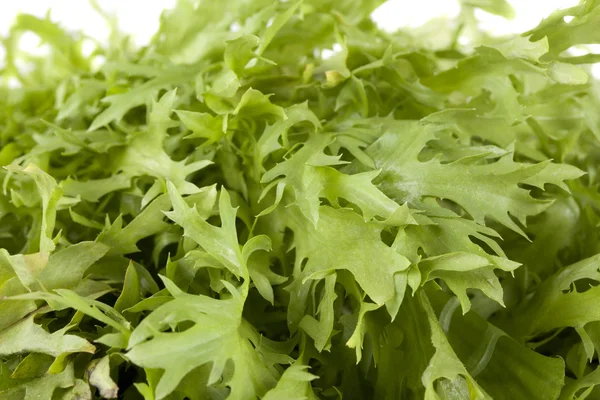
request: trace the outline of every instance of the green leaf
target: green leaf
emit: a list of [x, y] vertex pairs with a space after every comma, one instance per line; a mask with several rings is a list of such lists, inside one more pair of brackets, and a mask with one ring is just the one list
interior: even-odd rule
[[65, 392], [60, 400], [86, 400], [92, 398], [92, 393], [90, 388], [88, 384], [84, 381], [80, 379], [76, 379], [73, 387], [69, 389], [66, 393]]
[[73, 197], [77, 197], [78, 196], [85, 200], [92, 202], [97, 202], [104, 196], [115, 191], [127, 189], [131, 186], [131, 178], [123, 174], [117, 174], [108, 178], [88, 180], [89, 181], [79, 181], [69, 178], [63, 181], [62, 186], [65, 195]]
[[203, 113], [181, 110], [176, 110], [175, 112], [185, 126], [193, 133], [185, 137], [188, 139], [199, 138], [206, 138], [208, 144], [219, 142], [224, 135], [223, 127], [224, 121], [221, 116], [213, 116], [208, 113]]
[[141, 300], [141, 290], [140, 279], [133, 262], [130, 262], [126, 272], [122, 291], [114, 306], [115, 310], [119, 312], [134, 306]]
[[[516, 12], [507, 0], [460, 0], [458, 15], [386, 33], [378, 24], [385, 0], [178, 0], [161, 13], [158, 30], [142, 45], [94, 0], [92, 4], [109, 26], [107, 41], [72, 29], [50, 16], [18, 15], [0, 42], [4, 63], [0, 75], [0, 209], [0, 399], [90, 399], [94, 397], [155, 400], [202, 399], [568, 399], [598, 398], [596, 359], [600, 351], [599, 276], [600, 232], [600, 85], [594, 73], [600, 58], [594, 45], [600, 43], [600, 0], [581, 0], [579, 4], [553, 12], [530, 31], [496, 36], [481, 12], [512, 19]], [[43, 51], [30, 51], [25, 44], [38, 37]]]
[[6, 300], [15, 301], [26, 299], [31, 300], [43, 300], [49, 303], [52, 308], [57, 309], [72, 308], [82, 313], [90, 316], [114, 328], [127, 336], [130, 331], [129, 326], [129, 322], [111, 307], [101, 302], [83, 297], [72, 291], [67, 289], [56, 289], [56, 294], [45, 292], [35, 292], [11, 297]]
[[356, 354], [357, 363], [361, 362], [362, 354], [362, 349], [365, 335], [367, 332], [365, 317], [365, 314], [370, 311], [374, 311], [380, 307], [372, 303], [366, 302], [361, 302], [360, 310], [359, 310], [357, 322], [356, 327], [352, 335], [345, 344], [351, 348], [355, 348]]
[[109, 399], [113, 398], [117, 398], [119, 388], [110, 376], [110, 360], [108, 355], [102, 358], [93, 360], [87, 367], [86, 370], [87, 377], [90, 384], [98, 389], [101, 397]]
[[163, 142], [167, 135], [167, 130], [175, 125], [174, 121], [169, 118], [174, 105], [176, 90], [172, 90], [163, 95], [158, 102], [153, 101], [151, 110], [148, 117], [148, 131], [134, 136], [124, 152], [116, 161], [114, 168], [118, 170], [126, 171], [129, 176], [135, 176], [146, 175], [171, 181], [185, 194], [195, 193], [198, 188], [186, 180], [187, 176], [211, 164], [211, 160], [200, 160], [189, 163], [184, 160], [174, 162], [165, 151]]
[[[569, 400], [577, 398], [585, 399], [587, 395], [589, 396], [596, 385], [600, 384], [600, 373], [597, 367], [595, 370], [591, 372], [581, 379], [573, 380], [568, 381], [563, 388], [560, 397], [561, 400]], [[582, 392], [581, 391], [582, 389], [586, 389]]]
[[[499, 319], [500, 326], [503, 327], [515, 337], [520, 338], [528, 338], [540, 333], [547, 332], [557, 328], [572, 327], [582, 327], [590, 322], [600, 320], [597, 310], [595, 306], [600, 292], [595, 286], [583, 291], [579, 292], [574, 284], [579, 280], [588, 279], [592, 281], [600, 281], [600, 256], [596, 255], [578, 262], [562, 269], [547, 279], [536, 289], [531, 298], [523, 302]], [[506, 318], [510, 318], [510, 325], [506, 324]]]
[[234, 115], [239, 115], [247, 117], [256, 117], [261, 116], [266, 117], [270, 116], [285, 119], [286, 117], [285, 113], [282, 107], [272, 103], [268, 96], [250, 87], [242, 96], [237, 106], [233, 112]]
[[[323, 151], [327, 145], [331, 143], [333, 139], [328, 135], [316, 134], [310, 136], [309, 140], [291, 157], [283, 162], [279, 163], [262, 176], [262, 182], [267, 183], [272, 181], [280, 176], [285, 176], [279, 182], [285, 186], [290, 186], [294, 189], [295, 200], [294, 204], [298, 206], [302, 212], [312, 223], [316, 225], [319, 217], [318, 213], [319, 201], [319, 196], [324, 188], [324, 182], [320, 175], [320, 171], [317, 167], [342, 164], [338, 157], [325, 155]], [[268, 186], [266, 190], [270, 189], [273, 186]]]
[[41, 353], [51, 355], [55, 357], [63, 357], [68, 354], [80, 352], [94, 353], [95, 347], [84, 339], [78, 336], [66, 334], [69, 329], [68, 326], [52, 333], [48, 333], [41, 327], [34, 322], [35, 314], [22, 320], [8, 328], [0, 332], [0, 354], [4, 356], [22, 353]]
[[[598, 43], [600, 38], [594, 29], [595, 25], [600, 18], [600, 11], [597, 2], [588, 0], [581, 2], [575, 6], [555, 11], [527, 34], [532, 34], [532, 38], [536, 40], [539, 38], [547, 36], [550, 47], [550, 54], [545, 58], [554, 59], [565, 50], [578, 44]], [[563, 17], [570, 16], [574, 17], [572, 23], [567, 23]]]
[[[242, 320], [241, 315], [244, 299], [243, 295], [228, 283], [226, 285], [231, 294], [231, 298], [219, 300], [200, 295], [192, 295], [182, 292], [171, 282], [163, 278], [170, 292], [175, 298], [157, 309], [144, 319], [131, 335], [127, 356], [132, 362], [145, 368], [159, 368], [165, 371], [156, 388], [156, 399], [162, 399], [174, 390], [183, 377], [196, 367], [211, 362], [212, 367], [208, 384], [213, 385], [221, 378], [228, 360], [232, 360], [237, 367], [230, 378], [225, 382], [231, 389], [230, 399], [243, 399], [262, 395], [276, 384], [277, 374], [273, 367], [263, 362], [251, 344], [249, 339], [255, 337], [253, 329]], [[193, 321], [193, 327], [179, 333], [176, 326], [185, 321]], [[170, 327], [174, 331], [169, 333], [159, 333]]]
[[121, 120], [128, 111], [137, 106], [145, 104], [162, 89], [170, 88], [172, 85], [182, 83], [194, 77], [198, 71], [192, 67], [178, 68], [172, 66], [160, 72], [160, 75], [138, 86], [132, 87], [124, 93], [111, 95], [104, 97], [102, 102], [111, 104], [103, 112], [97, 115], [88, 130], [93, 131], [115, 121]]
[[106, 254], [109, 249], [105, 244], [93, 242], [81, 242], [56, 252], [49, 256], [47, 263], [37, 277], [40, 286], [48, 290], [59, 288], [71, 288], [76, 286], [83, 278], [87, 269]]
[[333, 335], [333, 328], [335, 320], [334, 307], [334, 302], [337, 297], [335, 293], [336, 274], [330, 274], [325, 277], [324, 292], [316, 313], [319, 317], [319, 320], [309, 315], [305, 315], [299, 323], [299, 328], [305, 331], [314, 340], [316, 349], [320, 352], [324, 350], [329, 350], [331, 335]]
[[238, 241], [235, 224], [236, 214], [236, 209], [231, 206], [229, 193], [223, 188], [219, 198], [219, 208], [221, 219], [221, 227], [214, 226], [205, 221], [195, 208], [189, 208], [173, 184], [168, 182], [169, 195], [173, 206], [173, 211], [164, 214], [184, 228], [184, 234], [201, 246], [224, 267], [239, 277], [247, 277], [247, 266]]
[[540, 57], [541, 57], [549, 51], [549, 46], [547, 38], [545, 37], [537, 41], [531, 41], [529, 37], [518, 36], [499, 44], [495, 47], [507, 58], [523, 58], [533, 62], [539, 62]]
[[[254, 151], [255, 167], [257, 171], [264, 172], [263, 163], [265, 158], [270, 154], [283, 147], [287, 147], [289, 142], [288, 135], [288, 131], [295, 125], [304, 122], [310, 123], [314, 129], [318, 129], [322, 126], [315, 114], [308, 108], [307, 102], [295, 105], [284, 110], [286, 117], [279, 120], [273, 124], [266, 127], [265, 130], [258, 140]], [[283, 146], [279, 141], [280, 137], [283, 142]]]
[[[45, 374], [40, 377], [28, 380], [11, 379], [7, 377], [0, 388], [0, 395], [5, 398], [12, 400], [13, 399], [34, 400], [39, 399], [50, 399], [57, 388], [69, 388], [75, 384], [74, 370], [73, 363], [69, 363], [63, 371], [57, 374]], [[8, 372], [6, 366], [2, 365], [1, 375], [4, 375]]]
[[514, 18], [516, 14], [514, 9], [507, 1], [503, 0], [461, 0], [461, 4], [464, 5], [479, 8], [487, 12], [504, 17], [510, 19]]
[[[457, 296], [462, 306], [463, 313], [468, 312], [471, 306], [467, 293], [467, 289], [479, 289], [487, 296], [501, 305], [504, 306], [502, 286], [494, 273], [495, 266], [491, 264], [486, 258], [474, 254], [473, 253], [449, 253], [439, 256], [424, 259], [420, 261], [418, 265], [425, 281], [432, 280], [438, 278], [442, 279]], [[512, 271], [518, 267], [518, 264], [513, 263], [505, 266], [504, 271]]]
[[[456, 299], [438, 291], [434, 292], [429, 291], [428, 296], [434, 308], [439, 314], [440, 327], [445, 331], [450, 344], [465, 366], [481, 387], [495, 399], [529, 398], [538, 399], [557, 398], [563, 385], [564, 363], [561, 358], [544, 356], [523, 345], [472, 311], [465, 314], [457, 311], [459, 303]], [[503, 376], [509, 381], [515, 383], [508, 386], [498, 380], [498, 376]]]
[[572, 85], [585, 84], [588, 82], [588, 76], [586, 72], [581, 68], [575, 65], [553, 61], [549, 65], [548, 70], [548, 75], [557, 82], [560, 83]]
[[[96, 239], [110, 246], [110, 253], [117, 254], [125, 254], [134, 253], [139, 251], [137, 244], [141, 239], [157, 234], [167, 229], [168, 225], [164, 220], [164, 213], [169, 210], [171, 203], [168, 195], [164, 194], [157, 197], [148, 204], [130, 223], [123, 227], [123, 221], [122, 217], [117, 218], [110, 227], [105, 228]], [[215, 186], [203, 188], [194, 195], [188, 197], [187, 202], [196, 205], [199, 212], [207, 218], [212, 214], [212, 208], [217, 195]]]
[[[448, 341], [424, 292], [420, 292], [420, 300], [427, 315], [431, 331], [431, 339], [435, 352], [422, 376], [422, 381], [425, 388], [425, 399], [435, 399], [440, 398], [438, 392], [434, 386], [435, 381], [441, 378], [447, 379], [444, 385], [440, 385], [443, 393], [447, 391], [451, 393], [458, 391], [478, 399], [491, 399], [491, 397], [478, 385], [457, 356]], [[462, 380], [466, 380], [466, 385]]]
[[[37, 194], [41, 200], [42, 211], [39, 223], [39, 236], [35, 238], [40, 241], [34, 244], [31, 250], [35, 251], [46, 252], [54, 250], [55, 246], [53, 233], [55, 224], [57, 203], [61, 197], [63, 192], [53, 177], [49, 175], [34, 164], [30, 164], [25, 168], [15, 165], [11, 165], [5, 168], [12, 172], [26, 175], [34, 181], [37, 189]], [[34, 193], [28, 193], [30, 197]]]
[[318, 378], [318, 377], [308, 372], [309, 366], [298, 364], [296, 363], [285, 370], [276, 386], [267, 392], [263, 398], [265, 400], [275, 400], [284, 398], [291, 400], [316, 400], [317, 398], [310, 385], [310, 381]]
[[313, 227], [300, 213], [292, 211], [286, 213], [288, 225], [294, 233], [296, 252], [294, 267], [294, 282], [290, 288], [293, 294], [290, 308], [293, 312], [287, 317], [292, 324], [300, 322], [295, 313], [304, 312], [306, 280], [313, 279], [319, 280], [328, 275], [333, 271], [342, 269], [350, 272], [358, 284], [375, 303], [381, 305], [405, 294], [402, 289], [399, 293], [395, 283], [395, 276], [409, 267], [410, 261], [387, 246], [380, 239], [382, 228], [374, 223], [367, 223], [357, 214], [349, 210], [337, 210], [323, 205], [319, 210], [320, 217], [317, 226]]
[[388, 131], [368, 148], [367, 152], [375, 161], [377, 168], [382, 169], [380, 184], [382, 191], [401, 201], [417, 202], [426, 197], [432, 197], [451, 200], [460, 206], [479, 224], [483, 225], [486, 216], [492, 217], [498, 222], [520, 234], [526, 235], [511, 217], [525, 226], [527, 216], [539, 214], [551, 204], [547, 201], [532, 198], [528, 191], [520, 187], [520, 183], [534, 179], [545, 170], [547, 164], [526, 164], [513, 162], [511, 153], [490, 164], [482, 164], [466, 159], [444, 165], [434, 158], [425, 162], [419, 160], [418, 155], [428, 142], [435, 139], [433, 128], [410, 122], [401, 125], [404, 129], [401, 135], [393, 131]]
[[224, 60], [228, 67], [239, 76], [243, 75], [243, 71], [248, 63], [255, 55], [254, 50], [259, 46], [259, 40], [256, 36], [250, 35], [245, 36], [241, 36], [235, 39], [227, 41], [224, 56]]
[[401, 206], [389, 198], [378, 189], [372, 182], [379, 175], [379, 171], [373, 171], [349, 175], [341, 173], [332, 168], [323, 168], [318, 171], [322, 175], [323, 183], [323, 188], [321, 196], [326, 198], [331, 204], [338, 205], [338, 199], [343, 198], [357, 205], [362, 212], [365, 221], [373, 220], [374, 216], [379, 216], [386, 220], [388, 224], [395, 225], [416, 224], [406, 204]]

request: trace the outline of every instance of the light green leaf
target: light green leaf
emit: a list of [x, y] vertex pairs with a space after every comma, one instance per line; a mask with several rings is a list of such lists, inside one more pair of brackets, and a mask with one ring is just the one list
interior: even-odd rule
[[410, 122], [399, 124], [404, 130], [401, 136], [398, 131], [388, 131], [367, 149], [367, 153], [372, 157], [378, 168], [382, 169], [380, 184], [382, 191], [399, 201], [417, 202], [427, 197], [432, 197], [451, 200], [463, 208], [479, 224], [483, 225], [486, 217], [492, 217], [498, 222], [520, 234], [525, 235], [521, 227], [515, 223], [512, 217], [525, 226], [527, 216], [539, 214], [551, 204], [547, 201], [533, 198], [528, 191], [520, 187], [520, 183], [533, 179], [546, 168], [546, 164], [525, 164], [513, 162], [511, 154], [501, 157], [498, 161], [487, 164], [472, 163], [467, 159], [448, 164], [441, 164], [436, 158], [425, 162], [418, 160], [418, 155], [430, 140], [434, 140], [434, 129], [417, 123]]
[[57, 184], [55, 179], [42, 170], [34, 164], [30, 164], [25, 168], [15, 165], [11, 165], [6, 167], [9, 171], [29, 176], [35, 183], [37, 189], [37, 193], [41, 200], [42, 214], [41, 212], [40, 225], [39, 242], [32, 247], [33, 251], [48, 252], [54, 250], [55, 246], [53, 233], [55, 225], [57, 204], [62, 196], [63, 192]]
[[83, 278], [87, 269], [106, 254], [109, 250], [108, 246], [101, 243], [93, 242], [81, 242], [65, 248], [50, 255], [46, 264], [37, 277], [40, 287], [49, 290], [59, 288], [74, 288]]
[[316, 400], [317, 398], [312, 389], [310, 383], [313, 380], [317, 379], [318, 377], [308, 372], [309, 366], [298, 364], [296, 363], [286, 369], [275, 387], [267, 392], [263, 398], [263, 400], [276, 400], [280, 399], [295, 400]]
[[442, 377], [448, 380], [445, 385], [441, 385], [442, 392], [448, 392], [452, 393], [457, 391], [462, 392], [471, 398], [478, 399], [493, 399], [476, 382], [459, 359], [448, 341], [424, 292], [420, 291], [420, 301], [427, 315], [431, 332], [431, 339], [435, 352], [423, 374], [421, 379], [425, 388], [425, 399], [440, 399], [438, 392], [435, 388], [434, 383]]
[[547, 332], [557, 328], [574, 327], [582, 327], [591, 321], [600, 321], [600, 315], [595, 305], [600, 294], [599, 286], [594, 286], [584, 291], [579, 292], [574, 284], [577, 280], [588, 279], [594, 281], [600, 281], [600, 256], [596, 255], [578, 262], [562, 269], [546, 280], [537, 288], [531, 297], [500, 317], [499, 322], [501, 326], [515, 337], [520, 338], [528, 338], [540, 333]]
[[295, 235], [296, 253], [294, 268], [294, 282], [290, 288], [293, 293], [288, 319], [292, 327], [299, 322], [304, 312], [307, 290], [306, 279], [322, 279], [335, 270], [349, 270], [358, 284], [375, 303], [381, 305], [396, 298], [398, 288], [395, 284], [394, 275], [406, 270], [411, 262], [380, 241], [381, 227], [373, 223], [367, 223], [357, 214], [352, 211], [343, 209], [337, 210], [323, 205], [319, 210], [320, 218], [316, 227], [311, 226], [301, 213], [295, 212], [290, 207], [286, 213], [289, 225]]
[[110, 360], [109, 356], [102, 357], [104, 358], [94, 360], [87, 366], [86, 371], [87, 378], [90, 384], [98, 389], [101, 397], [109, 399], [117, 398], [119, 389], [115, 382], [112, 379], [110, 375]]
[[247, 277], [247, 266], [238, 242], [235, 224], [236, 214], [236, 209], [231, 206], [230, 198], [228, 193], [223, 187], [219, 199], [219, 208], [221, 219], [221, 227], [214, 226], [205, 221], [195, 208], [189, 208], [173, 184], [169, 182], [168, 187], [170, 198], [173, 205], [173, 211], [164, 213], [165, 215], [184, 228], [184, 234], [204, 248], [207, 252], [238, 277]]
[[[72, 386], [76, 383], [74, 375], [73, 363], [69, 363], [63, 371], [57, 374], [46, 374], [40, 377], [24, 381], [7, 379], [0, 388], [0, 396], [9, 400], [18, 399], [29, 400], [50, 399], [57, 388], [68, 388]], [[0, 373], [2, 377], [6, 372], [6, 368], [3, 364]]]
[[51, 355], [55, 357], [63, 356], [67, 354], [81, 352], [94, 353], [95, 347], [84, 339], [74, 335], [66, 334], [68, 327], [66, 327], [53, 333], [48, 333], [40, 326], [34, 322], [35, 314], [25, 319], [0, 332], [0, 354], [4, 356], [22, 353], [41, 353]]
[[[479, 289], [487, 296], [501, 305], [504, 305], [502, 287], [494, 272], [495, 265], [491, 265], [489, 261], [484, 257], [468, 253], [450, 253], [421, 260], [418, 265], [425, 282], [431, 280], [438, 278], [442, 279], [455, 294], [458, 298], [462, 307], [463, 313], [468, 312], [471, 306], [469, 298], [467, 294], [467, 289]], [[512, 271], [520, 265], [515, 263], [508, 264], [501, 269], [508, 271]]]
[[[161, 306], [142, 321], [132, 334], [129, 344], [130, 350], [126, 355], [132, 362], [145, 368], [159, 368], [165, 371], [156, 388], [156, 399], [162, 399], [174, 390], [183, 377], [193, 369], [206, 363], [213, 363], [208, 384], [212, 385], [220, 379], [229, 359], [238, 367], [226, 383], [231, 389], [230, 399], [244, 399], [262, 395], [276, 384], [276, 372], [273, 367], [264, 363], [248, 340], [255, 335], [252, 328], [246, 325], [241, 316], [244, 298], [238, 290], [227, 283], [232, 298], [218, 300], [200, 295], [193, 295], [182, 292], [172, 283], [163, 278], [167, 287], [175, 299]], [[192, 321], [195, 325], [181, 333], [176, 330], [177, 325], [185, 321]], [[159, 333], [170, 327], [175, 331], [168, 333]]]
[[259, 39], [253, 35], [249, 35], [245, 36], [241, 36], [235, 39], [227, 41], [224, 54], [224, 60], [228, 67], [239, 77], [243, 75], [243, 71], [247, 64], [255, 55], [254, 51], [259, 45]]
[[[564, 371], [564, 361], [558, 357], [549, 357], [539, 354], [511, 337], [472, 311], [465, 314], [459, 311], [457, 299], [439, 291], [428, 291], [428, 297], [439, 316], [440, 326], [445, 332], [450, 344], [469, 372], [486, 392], [495, 399], [531, 398], [541, 400], [551, 398], [557, 398], [563, 385]], [[498, 376], [505, 376], [507, 380], [515, 383], [507, 386], [504, 382], [498, 380]]]
[[550, 77], [559, 83], [571, 85], [575, 85], [586, 84], [589, 78], [586, 72], [581, 68], [575, 65], [553, 61], [549, 65], [547, 72]]

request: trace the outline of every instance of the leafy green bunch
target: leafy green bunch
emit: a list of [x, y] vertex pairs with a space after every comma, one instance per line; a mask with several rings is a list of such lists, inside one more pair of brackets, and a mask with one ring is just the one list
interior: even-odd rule
[[[577, 6], [556, 12], [524, 34], [499, 38], [488, 35], [474, 17], [476, 9], [511, 18], [514, 10], [503, 0], [462, 0], [459, 17], [389, 34], [379, 29], [369, 16], [384, 0], [182, 0], [161, 15], [160, 28], [147, 46], [136, 48], [111, 15], [103, 14], [113, 30], [107, 43], [65, 30], [49, 18], [20, 15], [3, 41], [6, 55], [0, 82], [0, 398], [10, 400], [119, 398], [152, 400], [253, 399], [600, 399], [600, 192], [600, 84], [588, 73], [600, 54], [574, 55], [573, 49], [600, 42], [600, 0], [584, 0]], [[24, 33], [38, 35], [48, 54], [36, 57], [18, 45]]]

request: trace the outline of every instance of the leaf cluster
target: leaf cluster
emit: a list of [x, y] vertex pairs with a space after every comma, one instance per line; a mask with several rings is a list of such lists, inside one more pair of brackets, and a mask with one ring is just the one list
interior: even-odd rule
[[[462, 0], [457, 19], [386, 34], [369, 17], [383, 0], [181, 0], [161, 16], [160, 28], [147, 46], [136, 48], [111, 15], [103, 14], [113, 30], [109, 40], [84, 53], [85, 34], [68, 31], [50, 19], [20, 14], [3, 43], [7, 57], [0, 73], [0, 398], [9, 400], [121, 398], [126, 400], [279, 399], [591, 399], [600, 397], [600, 181], [600, 83], [589, 74], [600, 55], [571, 56], [571, 49], [600, 42], [600, 0], [584, 0], [572, 8], [556, 11], [528, 33], [500, 38], [487, 35], [474, 18], [477, 9], [510, 18], [515, 13], [505, 0]], [[32, 56], [18, 46], [23, 33], [38, 35], [49, 54]]]

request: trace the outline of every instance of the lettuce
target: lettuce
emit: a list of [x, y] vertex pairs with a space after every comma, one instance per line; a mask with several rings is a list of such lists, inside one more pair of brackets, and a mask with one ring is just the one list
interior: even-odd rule
[[[574, 55], [587, 45], [600, 43], [600, 0], [584, 0], [572, 8], [556, 11], [534, 28], [518, 36], [492, 37], [474, 19], [476, 9], [509, 18], [515, 13], [505, 0], [463, 0], [457, 19], [391, 34], [379, 29], [369, 16], [384, 0], [182, 0], [161, 15], [160, 28], [147, 46], [136, 48], [111, 15], [102, 13], [113, 30], [107, 44], [66, 29], [49, 19], [20, 14], [2, 42], [7, 56], [0, 74], [0, 321], [0, 398], [5, 399], [330, 399], [579, 399], [600, 397], [600, 308], [600, 83], [589, 73], [600, 54]], [[37, 35], [49, 51], [43, 56], [29, 54], [18, 46], [24, 33]]]

